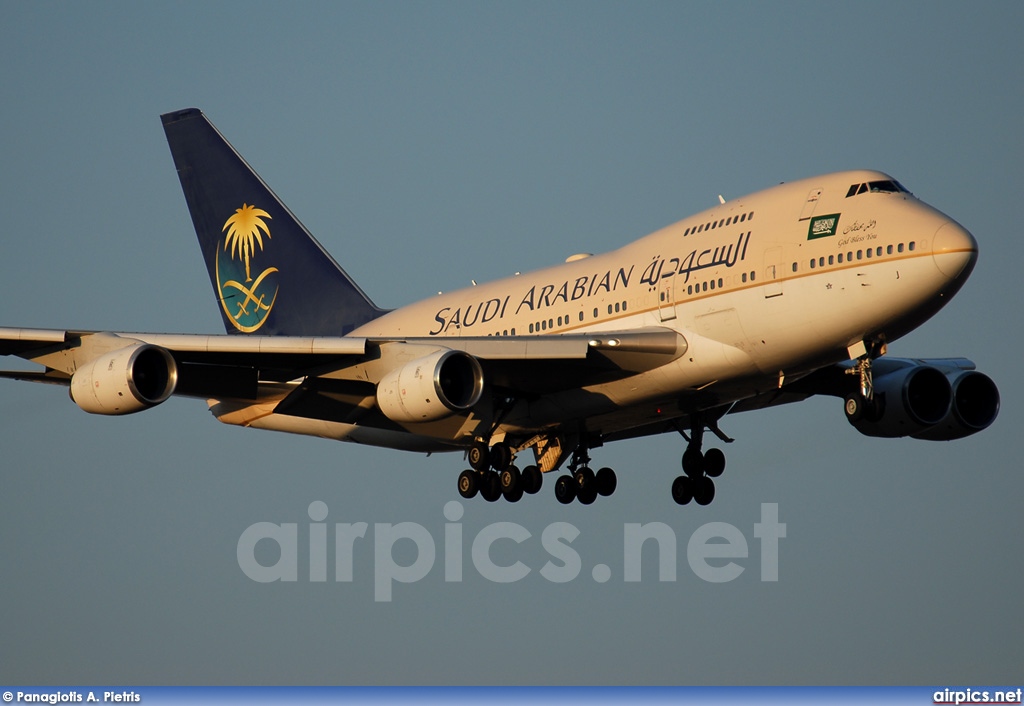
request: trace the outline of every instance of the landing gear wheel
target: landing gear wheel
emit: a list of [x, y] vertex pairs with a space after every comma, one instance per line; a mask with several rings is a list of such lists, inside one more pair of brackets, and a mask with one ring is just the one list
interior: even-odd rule
[[578, 485], [573, 477], [568, 475], [563, 475], [558, 478], [555, 484], [555, 495], [557, 500], [563, 504], [571, 504], [576, 497]]
[[868, 401], [858, 393], [852, 393], [845, 398], [844, 403], [844, 410], [847, 420], [852, 424], [861, 421], [867, 415]]
[[496, 502], [502, 495], [500, 481], [497, 473], [489, 472], [483, 472], [480, 479], [481, 483], [480, 492], [481, 496], [488, 502]]
[[539, 468], [535, 465], [530, 465], [525, 467], [522, 473], [523, 487], [524, 491], [529, 494], [536, 494], [541, 489], [543, 482], [543, 475]]
[[519, 501], [524, 496], [524, 491], [521, 485], [508, 492], [503, 491], [503, 495], [508, 502], [515, 503]]
[[617, 478], [615, 473], [612, 468], [604, 467], [599, 470], [595, 477], [597, 490], [600, 495], [605, 496], [609, 496], [614, 493], [617, 486]]
[[715, 484], [709, 477], [704, 477], [695, 480], [693, 496], [695, 501], [700, 505], [705, 506], [711, 503], [715, 496]]
[[512, 451], [508, 444], [501, 442], [491, 447], [490, 452], [490, 463], [493, 468], [500, 472], [506, 470], [512, 464], [513, 456]]
[[713, 478], [719, 477], [724, 472], [726, 464], [726, 458], [724, 452], [717, 448], [712, 448], [707, 451], [704, 456], [704, 469], [707, 476]]
[[591, 505], [596, 499], [598, 495], [595, 482], [578, 489], [577, 494], [577, 498], [582, 505]]
[[468, 452], [468, 460], [471, 467], [477, 471], [484, 471], [488, 470], [490, 463], [488, 448], [483, 442], [474, 442]]
[[573, 475], [573, 477], [578, 486], [578, 490], [581, 490], [594, 487], [596, 483], [595, 475], [589, 467], [584, 466], [577, 469]]
[[522, 478], [519, 470], [514, 466], [509, 466], [498, 474], [500, 481], [502, 493], [507, 497], [512, 493], [519, 489], [521, 496], [522, 486]]
[[682, 467], [686, 475], [692, 477], [700, 477], [704, 472], [705, 460], [704, 456], [699, 449], [693, 448], [688, 448], [684, 453], [682, 457]]
[[476, 496], [480, 488], [480, 477], [478, 472], [473, 470], [465, 470], [460, 475], [458, 479], [458, 489], [459, 493], [463, 498], [470, 499]]
[[683, 475], [677, 477], [673, 483], [672, 488], [672, 496], [674, 501], [680, 505], [687, 505], [693, 498], [693, 480], [688, 476]]

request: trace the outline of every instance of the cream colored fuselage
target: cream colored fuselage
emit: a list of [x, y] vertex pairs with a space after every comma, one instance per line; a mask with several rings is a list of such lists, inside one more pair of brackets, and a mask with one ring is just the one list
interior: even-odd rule
[[[493, 432], [490, 439], [582, 424], [590, 433], [611, 434], [694, 411], [694, 406], [717, 406], [767, 392], [827, 364], [855, 357], [864, 341], [890, 341], [910, 331], [939, 310], [969, 275], [978, 251], [975, 240], [959, 223], [903, 191], [847, 195], [855, 185], [893, 181], [878, 171], [850, 171], [784, 184], [714, 207], [608, 253], [571, 258], [564, 264], [436, 296], [395, 310], [350, 333], [367, 339], [416, 338], [444, 347], [460, 337], [500, 337], [619, 332], [658, 327], [674, 330], [686, 340], [685, 354], [660, 367], [617, 380], [517, 402]], [[438, 450], [458, 448], [471, 441], [480, 420], [470, 413], [440, 425], [409, 425], [405, 433], [271, 415], [249, 425], [407, 449]]]

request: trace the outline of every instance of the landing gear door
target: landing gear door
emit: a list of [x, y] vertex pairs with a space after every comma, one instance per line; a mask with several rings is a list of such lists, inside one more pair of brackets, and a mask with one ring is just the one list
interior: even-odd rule
[[765, 283], [763, 289], [765, 298], [771, 298], [783, 295], [782, 278], [783, 274], [782, 270], [783, 266], [783, 247], [774, 247], [766, 250], [764, 262], [765, 262], [764, 279]]

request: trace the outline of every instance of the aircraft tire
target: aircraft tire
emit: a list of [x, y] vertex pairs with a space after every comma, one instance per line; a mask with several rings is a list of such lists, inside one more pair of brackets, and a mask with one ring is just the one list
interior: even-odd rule
[[617, 486], [617, 478], [613, 469], [606, 467], [599, 469], [595, 477], [597, 490], [600, 495], [605, 496], [609, 496], [613, 494]]
[[573, 477], [568, 475], [562, 475], [557, 480], [555, 484], [555, 495], [557, 500], [563, 504], [571, 504], [576, 497], [578, 485]]
[[464, 470], [460, 475], [458, 479], [458, 490], [460, 495], [466, 499], [471, 499], [476, 496], [480, 488], [480, 477], [478, 472], [473, 470]]
[[708, 477], [715, 478], [721, 476], [725, 469], [726, 463], [726, 458], [724, 452], [717, 448], [712, 448], [707, 451], [704, 456], [704, 466], [705, 472]]
[[468, 452], [468, 460], [472, 469], [479, 471], [485, 471], [489, 468], [490, 464], [489, 454], [487, 446], [481, 442], [474, 442], [471, 446]]
[[851, 424], [855, 424], [868, 417], [871, 409], [871, 402], [858, 393], [852, 393], [844, 398], [844, 412], [847, 419]]
[[709, 477], [704, 477], [696, 480], [694, 490], [694, 499], [699, 505], [704, 506], [709, 505], [714, 499], [716, 490], [714, 482]]
[[529, 494], [536, 494], [541, 489], [543, 482], [543, 475], [539, 468], [535, 465], [529, 465], [524, 468], [522, 474], [524, 491]]
[[517, 490], [522, 490], [522, 477], [518, 468], [513, 465], [511, 465], [499, 472], [498, 476], [500, 480], [502, 493], [507, 496], [511, 493]]
[[676, 478], [672, 486], [672, 496], [674, 501], [680, 505], [687, 505], [693, 498], [693, 481], [689, 476], [681, 475]]
[[595, 502], [596, 498], [599, 496], [595, 484], [591, 484], [578, 489], [577, 498], [580, 503], [584, 505], [589, 505]]
[[481, 485], [480, 492], [483, 498], [488, 502], [494, 502], [502, 497], [500, 482], [498, 474], [491, 472], [483, 472], [481, 475]]
[[690, 477], [698, 477], [703, 474], [705, 462], [704, 455], [698, 450], [694, 448], [688, 448], [684, 453], [682, 457], [682, 467], [685, 474]]
[[492, 467], [499, 472], [503, 471], [510, 467], [513, 461], [513, 455], [511, 449], [508, 444], [501, 442], [491, 447], [489, 455], [489, 460]]
[[582, 491], [582, 490], [594, 487], [596, 482], [594, 473], [589, 467], [583, 466], [576, 470], [573, 477], [578, 486], [578, 490]]
[[524, 492], [523, 487], [520, 485], [510, 491], [506, 492], [503, 491], [503, 495], [508, 502], [515, 503], [522, 499]]

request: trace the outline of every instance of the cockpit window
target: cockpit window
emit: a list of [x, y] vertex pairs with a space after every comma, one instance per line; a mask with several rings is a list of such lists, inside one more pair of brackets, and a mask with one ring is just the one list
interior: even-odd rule
[[869, 192], [874, 193], [910, 193], [904, 186], [897, 181], [893, 180], [882, 180], [871, 182], [851, 185], [847, 193], [846, 198]]
[[889, 180], [877, 181], [869, 182], [869, 188], [872, 193], [897, 193], [906, 191], [897, 182]]

